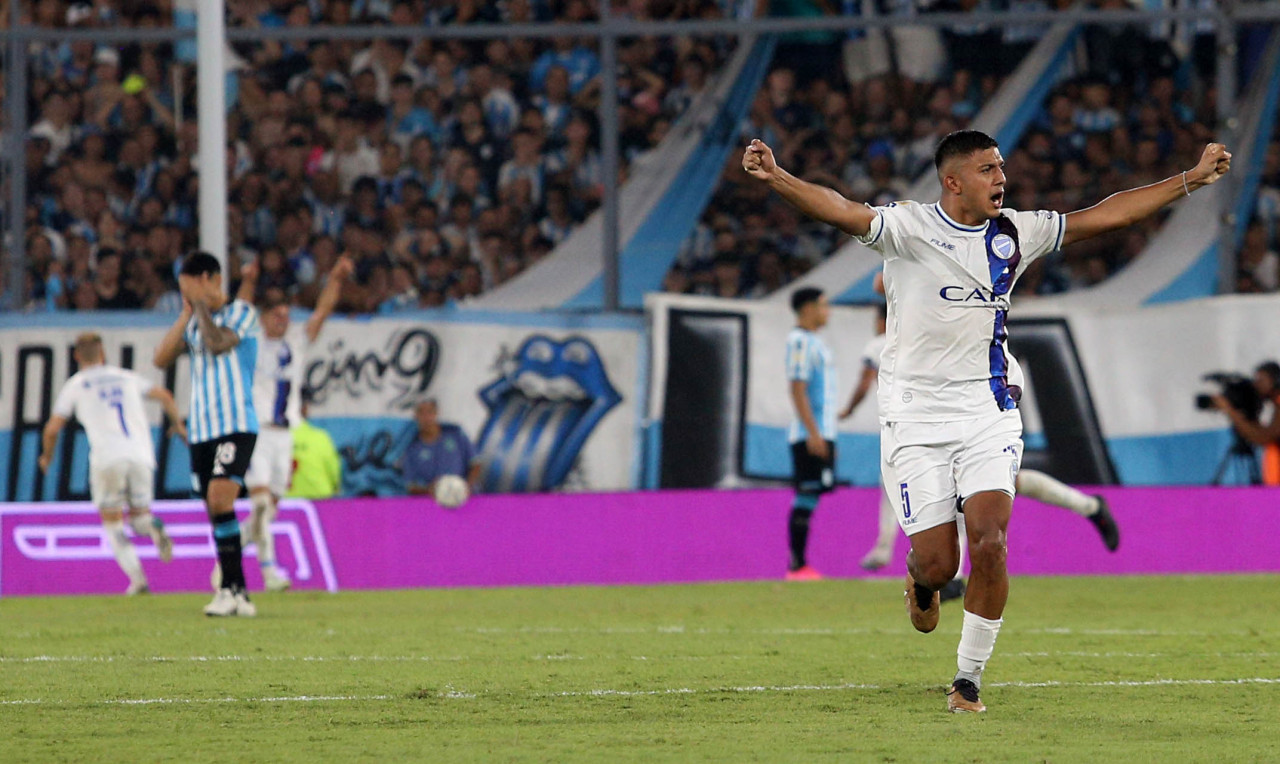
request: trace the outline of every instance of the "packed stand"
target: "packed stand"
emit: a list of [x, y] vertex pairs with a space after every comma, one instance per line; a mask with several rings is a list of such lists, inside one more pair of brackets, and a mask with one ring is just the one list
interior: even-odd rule
[[1280, 125], [1267, 148], [1259, 184], [1256, 206], [1239, 246], [1236, 291], [1240, 293], [1277, 292], [1280, 288], [1280, 192]]
[[[780, 164], [804, 179], [831, 187], [851, 199], [877, 205], [904, 198], [913, 181], [932, 170], [933, 148], [946, 133], [967, 127], [988, 97], [994, 94], [1045, 29], [1040, 26], [1011, 26], [999, 31], [980, 27], [942, 29], [910, 23], [915, 14], [936, 10], [975, 10], [976, 3], [953, 6], [909, 0], [877, 0], [873, 6], [879, 15], [897, 17], [898, 23], [888, 30], [853, 31], [846, 34], [815, 33], [792, 39], [784, 37], [773, 64], [740, 129], [743, 142], [759, 137], [772, 147]], [[845, 243], [834, 229], [805, 219], [743, 174], [736, 154], [725, 167], [713, 199], [666, 276], [665, 291], [727, 297], [760, 297], [775, 291], [814, 268]], [[788, 8], [794, 15], [858, 12], [859, 4], [817, 1], [770, 4], [775, 14]], [[1003, 51], [1003, 56], [986, 55], [994, 47]], [[1015, 10], [1032, 6], [1015, 2]]]
[[[941, 136], [965, 127], [1046, 30], [1042, 27], [1014, 24], [996, 29], [977, 27], [936, 31], [904, 22], [887, 33], [855, 33], [836, 41], [809, 40], [778, 52], [780, 65], [769, 74], [740, 131], [744, 142], [758, 137], [773, 147], [780, 164], [804, 179], [834, 188], [851, 199], [876, 205], [903, 198], [914, 180], [933, 171], [932, 152]], [[1215, 50], [1212, 27], [1188, 26], [1186, 47], [1171, 44], [1173, 33], [1133, 27], [1087, 27], [1077, 46], [1074, 61], [1015, 150], [1006, 152], [1010, 208], [1069, 211], [1093, 204], [1110, 193], [1162, 179], [1194, 165], [1216, 122], [1212, 87]], [[833, 228], [808, 221], [756, 183], [749, 182], [736, 155], [730, 158], [715, 196], [666, 278], [666, 291], [730, 297], [760, 297], [778, 289], [812, 269], [846, 242]], [[1141, 252], [1164, 218], [1160, 216], [1136, 227], [1067, 248], [1062, 255], [1034, 265], [1019, 283], [1020, 294], [1049, 294], [1101, 282]], [[1002, 7], [967, 2], [957, 6], [890, 1], [875, 6], [884, 14]], [[1010, 12], [1068, 7], [1068, 2], [1015, 2], [1002, 6]], [[1125, 8], [1115, 0], [1102, 0], [1100, 8]]]
[[[260, 262], [259, 290], [279, 290], [296, 305], [311, 306], [333, 261], [345, 252], [357, 262], [357, 274], [343, 294], [341, 310], [378, 313], [464, 301], [518, 275], [553, 249], [600, 203], [603, 187], [598, 132], [599, 60], [593, 43], [566, 37], [544, 41], [505, 38], [442, 42], [401, 40], [239, 43], [229, 47], [227, 160], [230, 273], [251, 260]], [[194, 42], [106, 47], [87, 42], [31, 46], [26, 250], [30, 267], [20, 308], [58, 310], [109, 308], [179, 309], [175, 268], [182, 253], [198, 246]], [[597, 5], [583, 0], [411, 0], [227, 0], [228, 24], [240, 27], [304, 27], [320, 24], [366, 24], [391, 29], [427, 25], [593, 20]], [[623, 166], [653, 148], [730, 52], [726, 40], [635, 39], [619, 44]], [[52, 27], [160, 27], [174, 24], [166, 4], [100, 0], [91, 4], [37, 0], [28, 23]], [[725, 10], [713, 0], [640, 0], [615, 9], [636, 18], [719, 17]]]

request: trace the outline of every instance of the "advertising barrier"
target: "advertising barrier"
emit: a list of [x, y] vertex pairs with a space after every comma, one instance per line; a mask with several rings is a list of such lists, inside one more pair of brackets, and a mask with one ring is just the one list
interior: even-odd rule
[[[1249, 375], [1259, 363], [1280, 357], [1280, 298], [1273, 296], [1229, 296], [1159, 306], [1110, 310], [1041, 308], [1035, 299], [1016, 299], [1008, 324], [1010, 353], [1018, 358], [1027, 378], [1022, 403], [1026, 467], [1040, 469], [1072, 484], [1207, 485], [1220, 476], [1224, 484], [1243, 483], [1248, 478], [1241, 461], [1225, 459], [1232, 441], [1225, 414], [1197, 409], [1196, 395], [1222, 389], [1204, 377], [1217, 371]], [[732, 300], [653, 294], [646, 303], [650, 316], [650, 379], [645, 443], [647, 456], [644, 485], [655, 488], [735, 487], [788, 478], [792, 472], [785, 432], [793, 414], [783, 365], [787, 337], [796, 320], [787, 306], [771, 301]], [[874, 394], [839, 428], [837, 480], [872, 486], [879, 481], [879, 427]], [[822, 335], [831, 349], [839, 372], [839, 405], [846, 403], [862, 372], [862, 351], [873, 335], [874, 308], [835, 307]], [[953, 290], [939, 300], [964, 295]]]
[[[514, 314], [444, 311], [361, 320], [331, 319], [304, 358], [303, 386], [314, 399], [309, 418], [331, 433], [343, 462], [344, 495], [403, 495], [398, 458], [417, 432], [412, 417], [415, 404], [429, 398], [437, 400], [442, 420], [460, 425], [483, 458], [485, 491], [623, 490], [635, 487], [638, 470], [638, 421], [642, 392], [642, 317]], [[187, 412], [190, 382], [186, 356], [164, 372], [151, 366], [151, 352], [173, 317], [139, 312], [96, 315], [94, 326], [72, 315], [41, 316], [41, 326], [3, 321], [0, 330], [0, 501], [79, 500], [87, 498], [87, 442], [75, 422], [64, 436], [49, 473], [42, 477], [36, 468], [40, 432], [60, 387], [75, 370], [70, 348], [81, 331], [101, 332], [108, 362], [133, 369], [174, 392], [180, 412]], [[178, 438], [162, 438], [159, 406], [149, 407], [157, 443], [157, 497], [183, 499], [191, 494], [187, 447]]]
[[[329, 590], [433, 587], [660, 583], [782, 579], [787, 559], [787, 516], [792, 494], [782, 489], [732, 491], [694, 491], [478, 496], [456, 511], [443, 510], [427, 499], [356, 499], [315, 502], [285, 500], [274, 526], [279, 560], [299, 588]], [[1228, 530], [1229, 519], [1280, 505], [1280, 489], [1104, 488], [1123, 537], [1117, 553], [1107, 553], [1091, 523], [1067, 511], [1019, 499], [1009, 534], [1009, 567], [1013, 575], [1168, 574], [1280, 572], [1280, 538], [1274, 534], [1244, 534]], [[93, 509], [84, 503], [0, 504], [0, 595], [121, 593], [127, 582], [114, 563]], [[812, 524], [809, 562], [829, 577], [865, 577], [857, 562], [875, 541], [878, 490], [845, 488], [825, 499]], [[194, 502], [159, 502], [155, 512], [167, 521], [177, 543], [175, 562], [162, 566], [147, 539], [135, 539], [154, 591], [207, 591], [215, 555], [202, 509]], [[893, 562], [875, 576], [902, 576], [907, 540], [900, 536]], [[252, 544], [246, 551], [250, 588], [261, 588]]]

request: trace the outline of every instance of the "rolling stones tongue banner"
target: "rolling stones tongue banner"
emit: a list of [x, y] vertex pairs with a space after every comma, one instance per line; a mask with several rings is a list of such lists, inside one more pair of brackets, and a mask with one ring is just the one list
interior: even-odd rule
[[343, 458], [345, 494], [401, 494], [400, 456], [418, 434], [411, 417], [418, 401], [436, 399], [441, 420], [459, 425], [471, 440], [482, 466], [482, 484], [486, 492], [526, 492], [556, 490], [614, 490], [634, 487], [633, 466], [637, 440], [639, 330], [613, 320], [604, 324], [573, 319], [575, 327], [559, 329], [544, 318], [542, 327], [478, 323], [413, 323], [394, 321], [331, 324], [309, 354], [304, 383], [312, 399], [310, 416], [329, 430]]
[[[445, 318], [350, 320], [332, 318], [309, 350], [293, 354], [301, 366], [302, 387], [310, 397], [309, 419], [329, 432], [342, 459], [344, 495], [392, 495], [404, 493], [400, 457], [418, 434], [413, 411], [420, 401], [435, 399], [441, 421], [458, 425], [471, 441], [482, 465], [482, 484], [486, 492], [526, 492], [560, 490], [623, 490], [637, 487], [642, 317], [472, 313], [459, 311]], [[72, 372], [70, 349], [76, 335], [89, 327], [68, 322], [63, 327], [5, 329], [0, 393], [0, 501], [83, 500], [88, 496], [85, 434], [72, 424], [47, 475], [41, 477], [36, 467], [39, 433], [59, 388]], [[143, 313], [116, 328], [102, 327], [108, 362], [132, 368], [174, 391], [180, 411], [186, 412], [190, 382], [185, 357], [166, 373], [150, 367], [151, 350], [169, 324], [161, 317]], [[151, 410], [158, 458], [157, 497], [184, 498], [191, 492], [187, 447], [175, 438], [159, 438], [160, 412]]]

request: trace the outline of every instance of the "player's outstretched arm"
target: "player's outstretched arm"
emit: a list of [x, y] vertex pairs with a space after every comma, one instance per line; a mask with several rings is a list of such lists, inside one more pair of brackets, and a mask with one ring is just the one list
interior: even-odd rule
[[1089, 238], [1133, 224], [1153, 214], [1166, 205], [1200, 188], [1214, 183], [1230, 170], [1231, 155], [1222, 144], [1210, 143], [1206, 147], [1198, 164], [1193, 168], [1157, 183], [1113, 194], [1094, 206], [1067, 214], [1065, 220], [1064, 245]]
[[241, 280], [236, 295], [237, 299], [253, 304], [255, 299], [259, 268], [258, 264], [255, 262], [244, 265], [240, 270]]
[[744, 170], [753, 177], [766, 183], [789, 203], [808, 216], [833, 226], [852, 236], [866, 236], [877, 214], [867, 206], [848, 199], [832, 189], [799, 179], [777, 165], [772, 150], [762, 141], [754, 138], [745, 149], [742, 162]]
[[191, 317], [192, 311], [190, 304], [184, 300], [182, 311], [176, 321], [167, 331], [156, 347], [153, 354], [153, 364], [157, 367], [163, 369], [174, 363], [185, 347], [184, 333], [185, 328]]
[[345, 255], [338, 258], [330, 272], [328, 279], [317, 301], [316, 307], [306, 323], [306, 335], [309, 343], [314, 342], [322, 329], [325, 322], [334, 311], [338, 303], [343, 285], [354, 270], [354, 262]]
[[55, 414], [48, 421], [42, 431], [42, 450], [38, 460], [39, 469], [43, 472], [47, 471], [52, 461], [54, 449], [59, 435], [67, 422], [66, 418]]

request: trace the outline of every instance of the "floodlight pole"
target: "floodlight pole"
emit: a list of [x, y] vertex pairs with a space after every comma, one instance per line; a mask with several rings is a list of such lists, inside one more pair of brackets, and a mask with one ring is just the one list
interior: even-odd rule
[[[199, 209], [199, 244], [201, 249], [217, 258], [225, 274], [228, 266], [227, 227], [226, 123], [225, 108], [225, 29], [224, 0], [199, 0], [197, 22], [197, 77]], [[223, 278], [224, 290], [231, 280], [229, 273]]]
[[601, 87], [600, 116], [603, 199], [602, 253], [603, 259], [603, 308], [607, 311], [617, 311], [620, 303], [619, 236], [619, 200], [618, 177], [620, 164], [619, 149], [619, 128], [617, 90], [617, 39], [610, 21], [610, 1], [599, 3], [602, 29], [601, 44]]
[[[9, 197], [7, 222], [9, 241], [7, 256], [7, 290], [11, 305], [21, 309], [25, 295], [25, 246], [26, 172], [25, 155], [28, 117], [27, 110], [27, 68], [26, 43], [11, 39], [6, 47], [5, 94], [6, 128], [4, 132], [7, 139], [3, 159], [7, 162]], [[17, 30], [21, 24], [20, 2], [11, 0], [9, 30]]]

